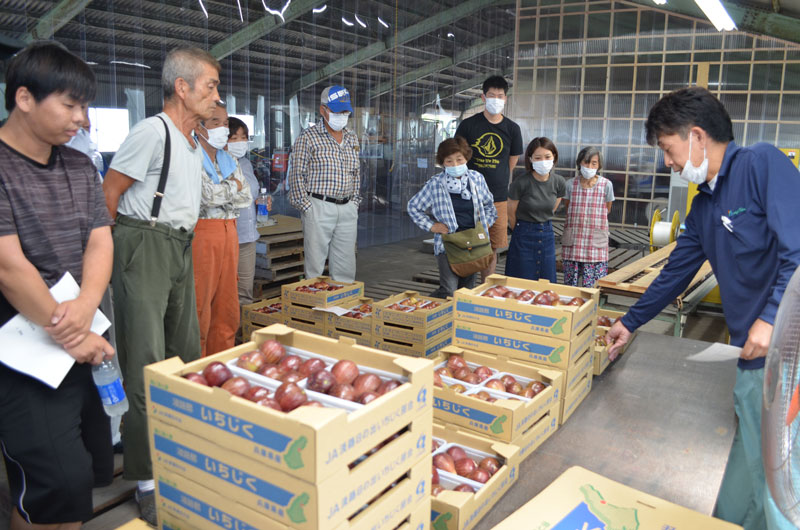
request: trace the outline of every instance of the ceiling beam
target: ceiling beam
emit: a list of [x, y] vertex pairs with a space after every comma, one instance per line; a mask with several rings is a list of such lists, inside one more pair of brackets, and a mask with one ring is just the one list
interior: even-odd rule
[[218, 59], [222, 59], [236, 51], [265, 36], [282, 25], [288, 23], [324, 3], [327, 0], [297, 0], [287, 8], [283, 16], [283, 22], [279, 17], [269, 14], [240, 30], [212, 47], [209, 53]]
[[[730, 0], [722, 0], [723, 5], [736, 25], [738, 30], [780, 39], [800, 44], [800, 19], [784, 15], [764, 9], [736, 4]], [[651, 0], [626, 0], [627, 2], [662, 11], [672, 12], [693, 17], [710, 23], [704, 14], [692, 0], [671, 0], [663, 6], [655, 6]]]
[[340, 72], [357, 65], [363, 61], [377, 56], [402, 44], [413, 40], [489, 6], [499, 3], [505, 0], [468, 0], [452, 8], [447, 9], [402, 30], [398, 31], [397, 35], [383, 41], [378, 41], [352, 53], [320, 69], [310, 72], [293, 83], [290, 93], [294, 94]]
[[89, 4], [92, 0], [62, 0], [53, 7], [41, 18], [33, 29], [22, 37], [23, 42], [29, 43], [35, 40], [46, 40], [50, 38], [61, 28], [65, 25]]
[[453, 66], [462, 62], [468, 61], [497, 49], [513, 44], [514, 40], [514, 33], [506, 33], [484, 42], [457, 52], [454, 57], [440, 59], [422, 67], [407, 72], [396, 79], [396, 81], [389, 81], [379, 84], [375, 89], [370, 92], [369, 97], [371, 99], [427, 76]]

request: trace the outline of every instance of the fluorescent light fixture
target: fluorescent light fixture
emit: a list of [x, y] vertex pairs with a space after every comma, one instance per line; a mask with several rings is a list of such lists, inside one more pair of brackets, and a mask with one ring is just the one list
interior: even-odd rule
[[243, 21], [243, 17], [240, 0], [237, 0], [238, 9], [240, 17], [240, 21], [244, 22]]
[[208, 19], [208, 13], [204, 5], [202, 0], [198, 0], [199, 4], [207, 19]]
[[327, 8], [327, 4], [326, 4], [321, 7], [312, 9], [312, 12], [315, 14], [319, 14], [324, 12]]
[[343, 16], [342, 15], [341, 19], [343, 23], [350, 27], [354, 26], [354, 23], [349, 21]]
[[447, 37], [449, 38], [453, 38], [456, 36], [451, 32], [447, 34]]
[[667, 0], [653, 0], [654, 3], [658, 5], [665, 5], [667, 2]]
[[389, 28], [389, 26], [385, 21], [380, 18], [382, 17], [378, 17], [378, 22], [386, 28]]
[[719, 0], [695, 0], [695, 2], [701, 9], [718, 31], [731, 30], [737, 29], [735, 24], [722, 4]]
[[361, 27], [365, 28], [368, 26], [357, 16], [359, 15], [355, 14], [354, 15], [356, 21]]

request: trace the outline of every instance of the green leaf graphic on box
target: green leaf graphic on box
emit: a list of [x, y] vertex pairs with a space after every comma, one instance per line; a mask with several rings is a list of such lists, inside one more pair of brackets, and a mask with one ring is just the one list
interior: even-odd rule
[[298, 469], [304, 466], [304, 465], [300, 451], [305, 448], [307, 441], [306, 436], [301, 436], [290, 446], [284, 458], [287, 465], [290, 469]]
[[638, 520], [638, 514], [637, 510], [633, 508], [621, 507], [607, 503], [600, 492], [590, 484], [585, 484], [579, 488], [585, 499], [586, 504], [594, 515], [606, 524], [608, 530], [638, 530], [640, 524]]
[[504, 415], [499, 417], [494, 421], [490, 427], [491, 431], [496, 434], [499, 434], [503, 432], [503, 428], [502, 424], [507, 420], [507, 416]]
[[550, 362], [554, 363], [558, 363], [561, 362], [561, 352], [563, 352], [565, 348], [564, 346], [561, 346], [558, 348], [551, 354], [549, 358]]
[[564, 332], [563, 327], [562, 327], [565, 322], [566, 324], [567, 318], [563, 317], [552, 326], [551, 330], [554, 335], [558, 335]]
[[439, 515], [433, 523], [433, 530], [447, 530], [447, 522], [452, 518], [452, 514], [448, 512]]
[[310, 496], [305, 492], [295, 498], [295, 499], [287, 510], [287, 513], [290, 519], [293, 523], [302, 523], [307, 521], [303, 511], [303, 507], [308, 503]]

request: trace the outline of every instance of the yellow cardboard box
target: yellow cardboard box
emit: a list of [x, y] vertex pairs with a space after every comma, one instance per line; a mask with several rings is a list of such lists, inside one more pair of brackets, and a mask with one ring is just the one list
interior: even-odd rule
[[594, 330], [593, 326], [588, 326], [571, 340], [556, 339], [549, 337], [456, 320], [455, 325], [454, 345], [468, 349], [495, 354], [562, 369], [567, 369], [575, 364], [584, 351], [588, 349], [593, 341]]
[[[359, 344], [371, 347], [374, 345], [373, 340], [373, 316], [371, 313], [359, 319], [350, 317], [340, 316], [331, 312], [325, 312], [325, 336], [336, 338], [343, 336], [352, 338]], [[373, 305], [373, 299], [368, 297], [360, 297], [355, 300], [341, 306], [347, 309], [353, 310], [365, 304]]]
[[453, 332], [453, 319], [448, 319], [435, 327], [423, 328], [412, 328], [390, 324], [383, 324], [378, 321], [374, 327], [374, 337], [378, 337], [381, 339], [389, 339], [401, 342], [414, 343], [431, 343], [436, 342], [441, 336], [452, 336]]
[[285, 315], [283, 306], [280, 311], [273, 313], [262, 313], [256, 310], [282, 302], [281, 297], [276, 297], [267, 300], [263, 300], [247, 305], [242, 306], [242, 315], [241, 319], [243, 324], [249, 323], [254, 327], [263, 327], [277, 323], [284, 323]]
[[591, 379], [593, 375], [593, 367], [594, 357], [591, 345], [586, 351], [579, 355], [574, 365], [569, 368], [565, 373], [564, 384], [564, 390], [561, 395], [562, 401], [567, 398], [570, 393], [578, 388], [580, 382], [587, 373]]
[[263, 327], [259, 325], [254, 325], [251, 323], [244, 322], [242, 326], [242, 337], [244, 342], [251, 341], [252, 333]]
[[[176, 357], [145, 367], [148, 418], [175, 426], [306, 481], [318, 482], [347, 468], [349, 464], [381, 442], [432, 409], [432, 363], [424, 359], [415, 359], [389, 354], [361, 346], [346, 338], [335, 340], [306, 333], [277, 324], [255, 332], [253, 342], [186, 364]], [[394, 374], [408, 382], [355, 411], [350, 412], [335, 408], [300, 407], [289, 413], [279, 412], [233, 396], [223, 389], [206, 387], [186, 380], [182, 375], [191, 372], [197, 372], [213, 361], [225, 362], [251, 350], [268, 339], [275, 339], [288, 346], [338, 359], [349, 359], [358, 364]]]
[[452, 334], [439, 334], [433, 341], [413, 342], [400, 341], [393, 339], [386, 339], [373, 335], [374, 347], [379, 350], [409, 356], [430, 358], [436, 355], [439, 350], [453, 343], [453, 339]]
[[[589, 370], [584, 373], [582, 378], [578, 381], [574, 388], [568, 390], [565, 395], [562, 401], [561, 412], [559, 423], [563, 425], [590, 393], [592, 382], [592, 372]], [[589, 368], [593, 367], [590, 363]]]
[[535, 497], [495, 527], [494, 530], [517, 530], [522, 529], [539, 530], [557, 528], [581, 529], [610, 528], [666, 529], [685, 530], [725, 530], [742, 529], [739, 526], [710, 517], [639, 491], [582, 468], [577, 466], [569, 469]]
[[[512, 443], [553, 408], [560, 405], [565, 376], [562, 371], [464, 349], [454, 346], [442, 349], [439, 358], [436, 362], [435, 367], [441, 362], [445, 362], [451, 355], [459, 355], [470, 364], [487, 366], [492, 369], [532, 380], [545, 382], [549, 386], [531, 400], [521, 400], [501, 399], [492, 403], [473, 397], [466, 393], [458, 393], [448, 388], [434, 387], [434, 416], [437, 420], [456, 425], [481, 434], [487, 437]], [[470, 387], [478, 386], [463, 384]]]
[[[605, 344], [604, 338], [610, 328], [606, 326], [600, 326], [596, 326], [594, 349], [593, 347], [594, 361], [594, 375], [597, 376], [604, 372], [611, 362], [608, 358], [608, 348]], [[598, 316], [602, 315], [607, 316], [613, 320], [617, 318], [621, 317], [626, 313], [622, 312], [604, 309], [598, 309]], [[631, 337], [628, 342], [623, 348], [620, 355], [625, 352], [632, 341], [638, 330], [631, 335]]]
[[561, 408], [560, 402], [556, 404], [542, 416], [522, 434], [510, 443], [520, 448], [520, 461], [524, 461], [528, 457], [551, 436], [555, 433], [559, 426], [559, 419]]
[[295, 316], [290, 316], [287, 314], [285, 321], [286, 325], [294, 329], [318, 335], [325, 335], [325, 326], [324, 321], [315, 322], [317, 321], [303, 319]]
[[[414, 328], [421, 328], [425, 330], [435, 329], [453, 318], [453, 301], [423, 296], [417, 292], [409, 290], [376, 303], [374, 307], [374, 324], [393, 325], [407, 329]], [[418, 309], [410, 312], [388, 309], [392, 304], [400, 302], [407, 298], [416, 298], [434, 301], [440, 303], [438, 307], [431, 309]]]
[[[425, 479], [431, 458], [432, 412], [416, 418], [405, 432], [351, 469], [341, 471], [316, 484], [305, 482], [288, 473], [274, 470], [256, 461], [173, 426], [157, 421], [149, 421], [152, 458], [155, 466], [172, 473], [176, 473], [215, 492], [226, 498], [233, 499], [252, 510], [291, 527], [301, 529], [332, 528], [352, 515], [386, 488], [407, 474], [417, 483]], [[416, 465], [424, 460], [428, 465], [420, 468]]]
[[475, 493], [461, 492], [446, 490], [433, 497], [430, 518], [434, 530], [467, 530], [475, 526], [502, 497], [517, 480], [520, 462], [519, 447], [495, 441], [436, 422], [434, 426], [434, 437], [483, 452], [497, 455], [505, 461], [498, 471]]
[[[182, 476], [154, 466], [154, 477], [156, 484], [156, 502], [160, 528], [175, 530], [218, 530], [222, 528], [234, 530], [287, 530], [294, 527], [283, 524], [254, 511], [233, 500], [220, 495]], [[377, 498], [371, 499], [369, 505], [363, 504], [357, 508], [362, 510], [358, 515], [335, 526], [319, 527], [320, 530], [392, 530], [405, 522], [411, 523], [410, 530], [426, 529], [430, 518], [430, 461], [423, 460]]]
[[[459, 289], [455, 294], [455, 315], [457, 320], [493, 326], [511, 330], [567, 340], [577, 335], [587, 326], [593, 324], [600, 294], [598, 289], [581, 288], [552, 284], [546, 280], [533, 281], [494, 274], [488, 277], [486, 283], [472, 289]], [[514, 299], [502, 299], [480, 296], [485, 290], [496, 286], [503, 286], [514, 289], [539, 292], [550, 289], [565, 297], [580, 297], [588, 301], [579, 307], [567, 306], [554, 307], [521, 303]]]
[[[340, 305], [350, 298], [357, 298], [363, 296], [364, 285], [363, 282], [358, 281], [351, 283], [335, 282], [330, 277], [322, 276], [321, 277], [305, 280], [282, 286], [282, 299], [284, 304], [292, 303], [304, 305], [310, 307], [327, 307]], [[308, 286], [321, 281], [331, 284], [344, 285], [341, 289], [330, 291], [304, 292], [295, 290], [299, 287]]]
[[117, 530], [148, 530], [152, 528], [152, 527], [142, 520], [137, 518], [127, 523], [120, 526], [116, 527]]

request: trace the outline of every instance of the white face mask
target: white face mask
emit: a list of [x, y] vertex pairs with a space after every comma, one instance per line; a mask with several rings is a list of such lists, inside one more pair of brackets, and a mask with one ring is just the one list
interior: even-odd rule
[[706, 151], [704, 148], [704, 153], [703, 160], [698, 168], [691, 163], [692, 136], [690, 132], [689, 151], [689, 155], [682, 171], [679, 173], [673, 169], [670, 173], [674, 176], [678, 175], [686, 181], [699, 185], [707, 180], [709, 162], [706, 155]]
[[206, 131], [208, 136], [206, 139], [209, 144], [216, 149], [223, 149], [227, 143], [229, 135], [229, 129], [226, 127], [217, 127], [212, 129], [208, 129], [203, 127]]
[[485, 107], [487, 111], [492, 115], [496, 115], [502, 113], [505, 105], [505, 100], [497, 98], [486, 98], [485, 103]]
[[452, 177], [459, 178], [465, 174], [468, 168], [466, 164], [463, 164], [455, 166], [449, 166], [445, 167], [445, 171], [448, 176]]
[[543, 176], [548, 174], [552, 169], [554, 164], [553, 160], [539, 160], [535, 161], [531, 159], [532, 166], [534, 171], [538, 174]]
[[229, 142], [227, 145], [229, 154], [236, 159], [242, 158], [247, 154], [249, 146], [249, 141], [238, 141], [236, 142]]
[[335, 131], [341, 131], [346, 125], [349, 119], [349, 113], [335, 113], [329, 112], [327, 122], [331, 129]]
[[592, 179], [596, 174], [598, 170], [595, 168], [589, 168], [581, 165], [580, 169], [581, 177], [587, 180]]

